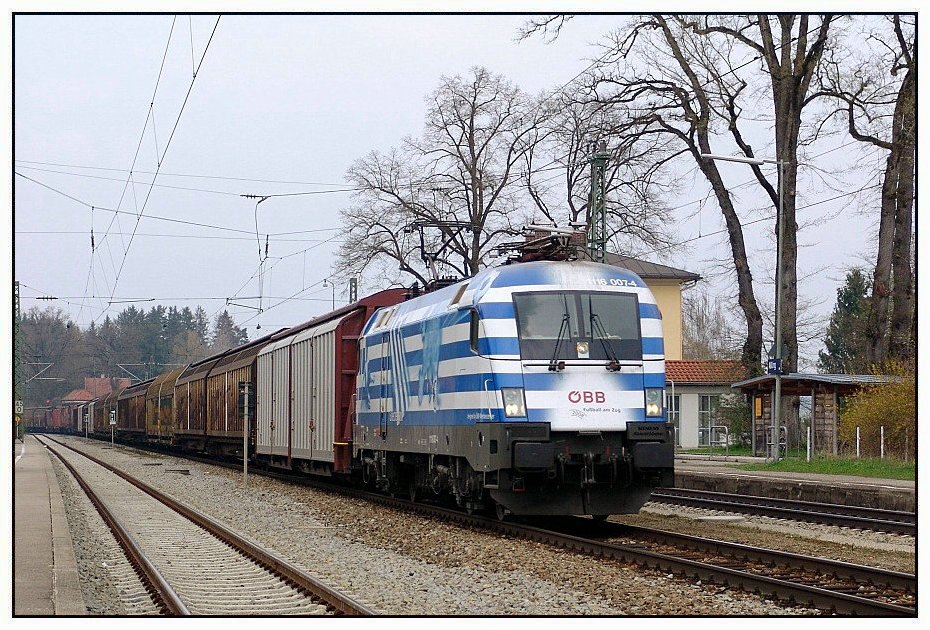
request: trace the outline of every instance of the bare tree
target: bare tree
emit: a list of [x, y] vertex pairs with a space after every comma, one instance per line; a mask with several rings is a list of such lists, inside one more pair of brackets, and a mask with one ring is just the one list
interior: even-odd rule
[[[624, 108], [642, 127], [641, 133], [663, 135], [676, 139], [708, 181], [720, 207], [728, 232], [740, 306], [747, 324], [742, 359], [749, 369], [758, 370], [762, 349], [762, 319], [756, 299], [740, 221], [733, 198], [714, 162], [701, 158], [701, 153], [713, 153], [711, 139], [730, 141], [746, 157], [757, 157], [745, 136], [746, 118], [765, 110], [773, 112], [775, 157], [784, 164], [784, 229], [782, 280], [782, 318], [785, 341], [784, 368], [790, 370], [797, 365], [797, 227], [795, 217], [798, 148], [801, 141], [801, 113], [814, 71], [818, 66], [833, 18], [825, 15], [812, 27], [811, 16], [780, 14], [773, 21], [767, 16], [650, 16], [634, 19], [630, 25], [609, 35], [607, 56], [591, 77], [592, 98], [606, 106]], [[779, 203], [777, 183], [770, 182], [759, 166], [751, 167], [755, 178], [776, 209]], [[772, 84], [767, 88], [751, 80], [755, 70], [742, 70], [760, 60]]]
[[528, 193], [536, 207], [548, 221], [558, 224], [573, 223], [590, 224], [590, 157], [600, 141], [605, 140], [609, 155], [605, 181], [605, 202], [609, 247], [625, 254], [639, 255], [656, 248], [666, 248], [674, 244], [674, 232], [665, 200], [674, 187], [663, 167], [684, 151], [662, 137], [642, 135], [635, 121], [617, 116], [617, 112], [593, 102], [580, 102], [570, 95], [564, 94], [554, 99], [554, 112], [545, 122], [545, 142], [539, 143], [528, 157], [526, 180]]
[[[440, 224], [431, 238], [448, 242], [448, 253], [443, 262], [447, 270], [468, 277], [485, 265], [491, 250], [504, 236], [516, 233], [529, 216], [520, 205], [522, 185], [521, 166], [539, 138], [539, 124], [547, 110], [503, 77], [477, 66], [465, 76], [443, 77], [438, 88], [429, 96], [423, 137], [406, 139], [400, 147], [385, 155], [375, 152], [351, 165], [347, 177], [359, 190], [351, 207], [343, 211], [344, 230], [337, 271], [358, 274], [366, 268], [379, 265], [384, 269], [397, 265], [402, 277], [412, 277], [423, 283], [427, 278], [426, 269], [414, 261], [419, 237], [404, 231], [415, 223]], [[443, 225], [452, 221], [467, 225], [467, 230]]]
[[873, 271], [871, 302], [866, 330], [868, 361], [881, 364], [888, 358], [905, 359], [914, 355], [913, 339], [914, 319], [911, 250], [913, 224], [915, 143], [916, 139], [916, 30], [913, 16], [887, 16], [886, 28], [873, 30], [865, 35], [867, 56], [831, 54], [817, 74], [818, 90], [808, 97], [809, 103], [823, 98], [831, 105], [830, 118], [840, 120], [853, 139], [888, 152], [883, 172], [878, 234], [878, 247]]
[[740, 334], [729, 319], [727, 306], [722, 302], [710, 296], [705, 292], [696, 292], [692, 290], [683, 296], [682, 307], [683, 312], [682, 323], [682, 332], [683, 358], [690, 360], [715, 360], [738, 359], [740, 355]]

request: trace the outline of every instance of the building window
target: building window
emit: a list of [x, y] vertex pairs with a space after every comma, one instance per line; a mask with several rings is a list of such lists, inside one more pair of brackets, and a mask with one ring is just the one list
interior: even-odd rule
[[699, 439], [699, 446], [708, 446], [710, 443], [710, 437], [711, 427], [717, 425], [717, 412], [719, 405], [719, 400], [720, 396], [716, 394], [710, 395], [702, 395], [699, 395], [698, 423]]
[[666, 407], [668, 415], [668, 421], [673, 424], [675, 431], [675, 436], [676, 446], [681, 446], [680, 425], [680, 400], [681, 396], [677, 394], [675, 395], [667, 394]]

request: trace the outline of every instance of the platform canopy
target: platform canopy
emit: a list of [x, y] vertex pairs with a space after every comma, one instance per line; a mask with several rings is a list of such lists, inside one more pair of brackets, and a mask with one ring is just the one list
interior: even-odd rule
[[[783, 396], [811, 396], [811, 433], [810, 437], [812, 452], [837, 455], [839, 443], [839, 420], [841, 412], [841, 398], [858, 392], [865, 387], [898, 381], [898, 377], [878, 375], [824, 374], [806, 373], [791, 373], [781, 376]], [[769, 456], [773, 442], [774, 428], [772, 424], [772, 400], [774, 396], [775, 375], [763, 375], [734, 383], [731, 387], [742, 392], [752, 399], [752, 442], [754, 455]], [[783, 423], [779, 442], [790, 448], [797, 448], [801, 442], [800, 436], [792, 434]]]
[[[781, 376], [783, 395], [810, 395], [811, 391], [818, 387], [825, 387], [843, 394], [858, 390], [865, 386], [884, 384], [897, 381], [897, 377], [878, 375], [832, 374], [800, 373], [790, 373]], [[764, 375], [734, 383], [731, 387], [748, 394], [754, 392], [770, 392], [774, 390], [775, 380], [775, 375]]]

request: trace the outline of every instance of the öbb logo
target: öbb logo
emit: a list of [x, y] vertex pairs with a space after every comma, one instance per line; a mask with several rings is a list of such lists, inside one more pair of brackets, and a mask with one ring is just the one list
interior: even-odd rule
[[568, 394], [568, 399], [570, 403], [577, 403], [581, 402], [588, 403], [604, 403], [606, 399], [603, 391], [572, 390]]

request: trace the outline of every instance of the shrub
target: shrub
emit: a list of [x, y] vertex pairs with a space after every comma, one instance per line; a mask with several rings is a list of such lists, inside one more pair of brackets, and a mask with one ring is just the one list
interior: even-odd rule
[[895, 362], [889, 364], [881, 371], [873, 369], [873, 374], [892, 376], [892, 383], [867, 386], [854, 395], [848, 398], [840, 416], [839, 437], [848, 453], [855, 453], [856, 426], [860, 428], [860, 455], [878, 457], [880, 453], [880, 427], [884, 426], [885, 456], [912, 460], [916, 454], [916, 382], [913, 368], [907, 364]]
[[720, 399], [717, 415], [719, 423], [728, 427], [731, 444], [739, 446], [749, 445], [751, 441], [751, 430], [752, 410], [747, 396], [738, 394], [723, 394]]

